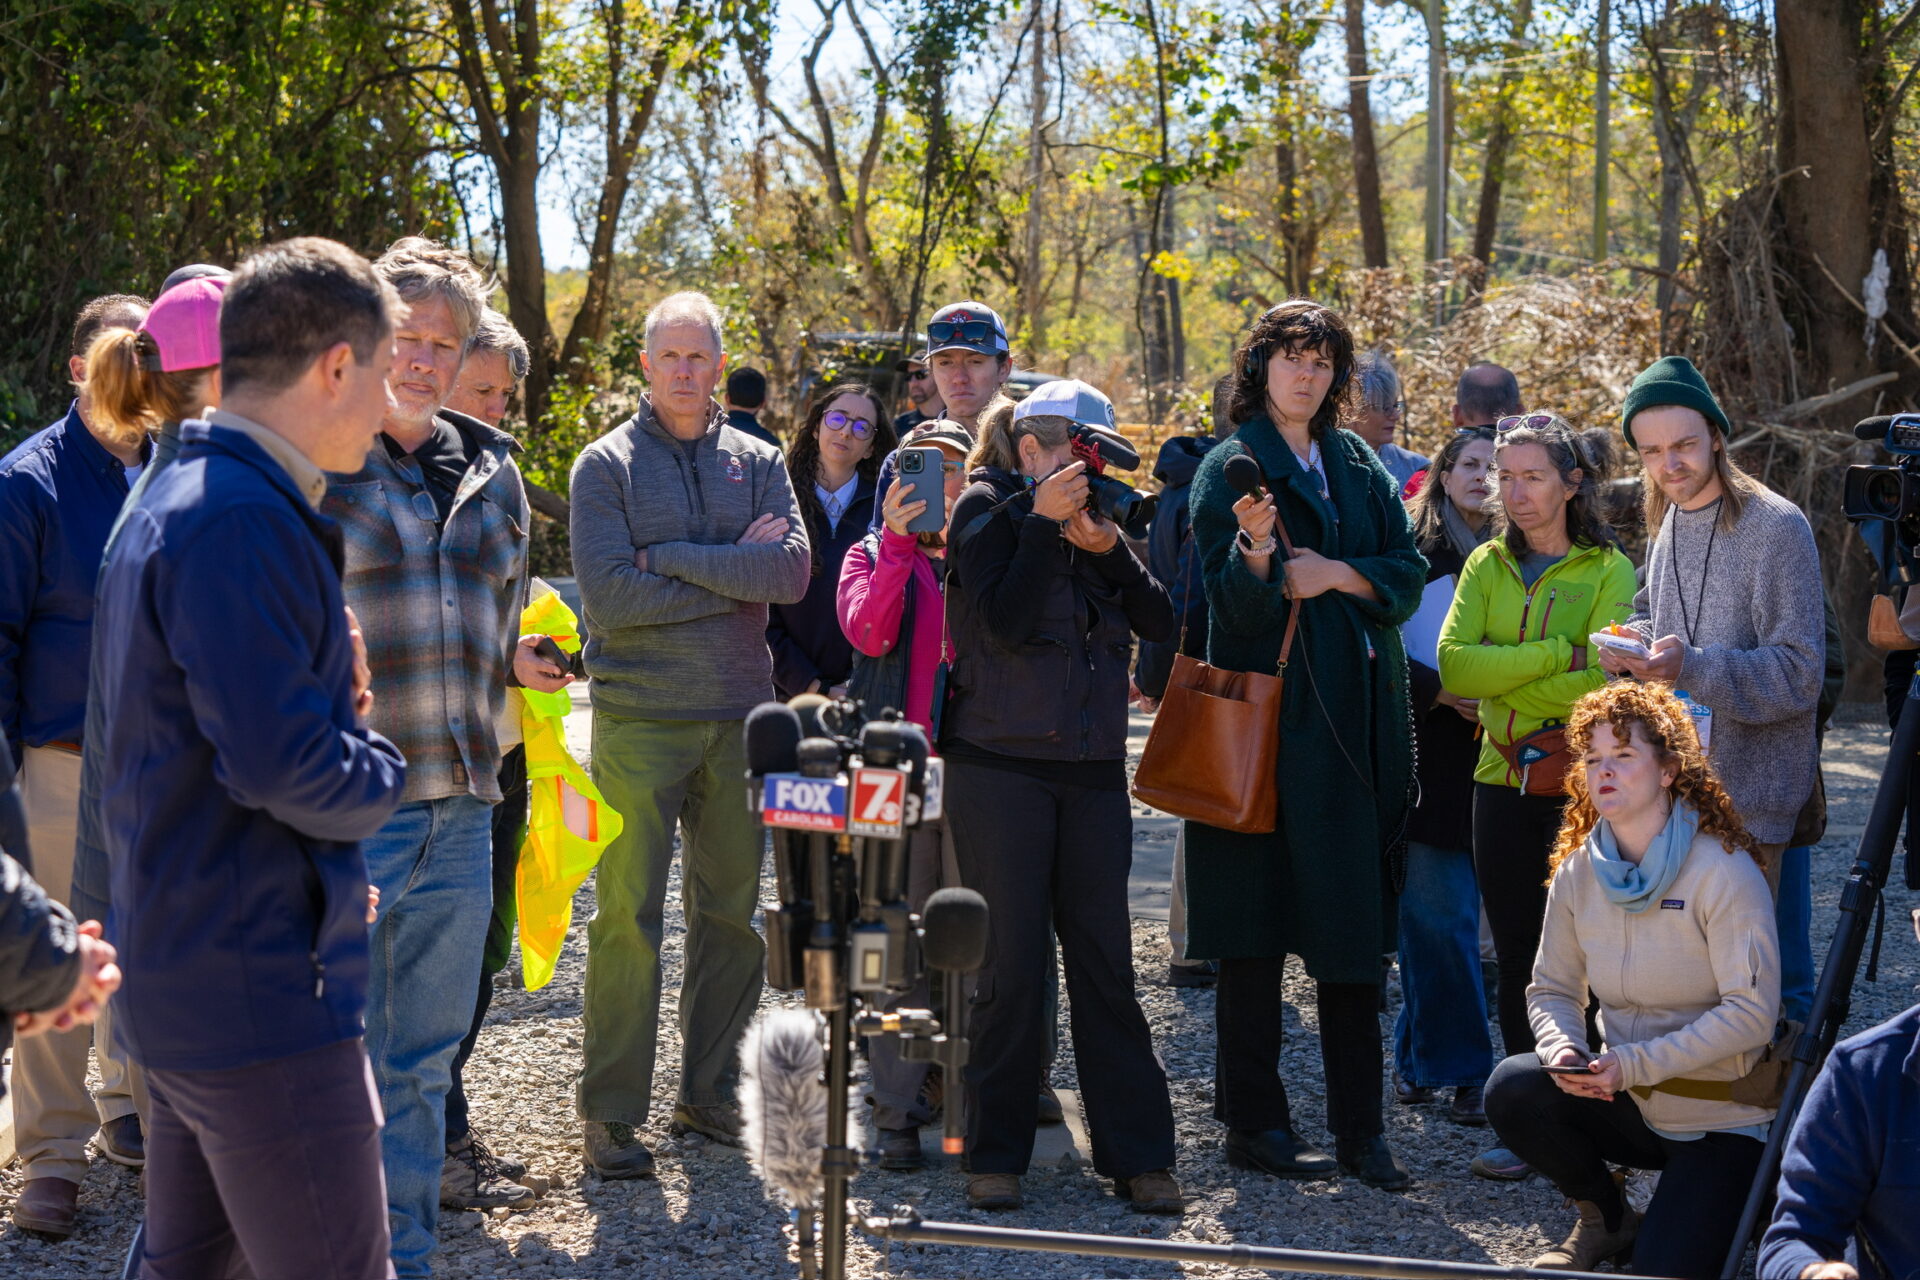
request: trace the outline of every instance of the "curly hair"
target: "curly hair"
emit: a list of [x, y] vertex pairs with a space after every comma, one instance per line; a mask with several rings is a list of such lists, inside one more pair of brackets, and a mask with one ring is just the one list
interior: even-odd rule
[[821, 573], [820, 546], [825, 539], [812, 534], [827, 527], [826, 511], [815, 490], [820, 468], [819, 430], [827, 409], [841, 396], [856, 395], [866, 399], [872, 408], [872, 447], [857, 465], [856, 474], [870, 481], [876, 480], [884, 459], [895, 450], [897, 439], [880, 397], [871, 385], [855, 381], [842, 381], [829, 386], [813, 398], [803, 423], [787, 447], [786, 461], [794, 496], [809, 529], [814, 575]]
[[1330, 358], [1335, 372], [1331, 389], [1309, 424], [1313, 439], [1321, 439], [1341, 421], [1351, 396], [1356, 359], [1351, 331], [1337, 312], [1304, 298], [1294, 298], [1271, 307], [1254, 322], [1244, 342], [1235, 350], [1229, 416], [1235, 425], [1260, 416], [1270, 416], [1267, 382], [1269, 361], [1277, 350], [1292, 354], [1317, 350]]
[[1570, 857], [1580, 850], [1600, 818], [1588, 789], [1585, 758], [1594, 736], [1603, 725], [1610, 725], [1620, 741], [1626, 742], [1637, 723], [1662, 764], [1678, 769], [1669, 793], [1675, 801], [1690, 804], [1699, 815], [1699, 831], [1717, 837], [1729, 850], [1742, 849], [1765, 867], [1759, 843], [1746, 828], [1701, 746], [1691, 716], [1668, 685], [1618, 680], [1584, 696], [1573, 707], [1565, 730], [1571, 763], [1567, 776], [1568, 799], [1550, 860], [1549, 877]]

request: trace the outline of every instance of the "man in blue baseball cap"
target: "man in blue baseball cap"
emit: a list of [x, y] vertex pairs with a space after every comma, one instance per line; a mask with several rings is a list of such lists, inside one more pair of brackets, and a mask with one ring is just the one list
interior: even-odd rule
[[947, 419], [958, 421], [977, 437], [979, 423], [998, 397], [1012, 369], [1010, 348], [1004, 323], [995, 311], [977, 302], [965, 301], [942, 306], [928, 323], [928, 359]]

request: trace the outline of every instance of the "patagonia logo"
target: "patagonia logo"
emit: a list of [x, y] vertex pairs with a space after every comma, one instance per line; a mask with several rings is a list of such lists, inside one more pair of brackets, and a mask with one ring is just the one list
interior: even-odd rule
[[1660, 902], [1660, 909], [1665, 910], [1684, 910], [1686, 901], [1678, 899], [1667, 899]]
[[729, 482], [736, 483], [745, 482], [745, 468], [741, 460], [735, 456], [729, 456], [725, 469], [726, 478]]

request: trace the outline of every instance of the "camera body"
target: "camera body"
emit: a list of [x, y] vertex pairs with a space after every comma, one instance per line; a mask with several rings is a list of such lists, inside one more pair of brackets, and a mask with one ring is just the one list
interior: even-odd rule
[[1075, 457], [1086, 462], [1089, 488], [1085, 509], [1110, 521], [1135, 540], [1145, 538], [1157, 507], [1158, 496], [1144, 493], [1104, 473], [1108, 467], [1130, 472], [1138, 468], [1141, 458], [1128, 440], [1116, 430], [1075, 423], [1070, 438]]
[[1852, 521], [1912, 522], [1920, 513], [1920, 414], [1896, 414], [1889, 420], [1882, 443], [1899, 461], [1893, 465], [1854, 465], [1847, 468], [1843, 497], [1843, 513]]

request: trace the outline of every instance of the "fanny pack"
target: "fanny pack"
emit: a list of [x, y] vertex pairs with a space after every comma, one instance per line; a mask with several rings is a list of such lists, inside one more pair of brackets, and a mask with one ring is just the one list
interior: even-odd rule
[[1656, 1092], [1702, 1101], [1731, 1102], [1762, 1109], [1777, 1110], [1782, 1100], [1795, 1044], [1805, 1028], [1801, 1023], [1782, 1019], [1776, 1026], [1773, 1037], [1753, 1067], [1739, 1079], [1728, 1081], [1708, 1081], [1679, 1078], [1663, 1081], [1651, 1086], [1636, 1086], [1630, 1091], [1645, 1101]]
[[1539, 796], [1557, 796], [1566, 794], [1565, 782], [1571, 759], [1567, 744], [1565, 724], [1550, 722], [1510, 744], [1493, 743], [1494, 747], [1520, 777], [1519, 788], [1523, 794]]

